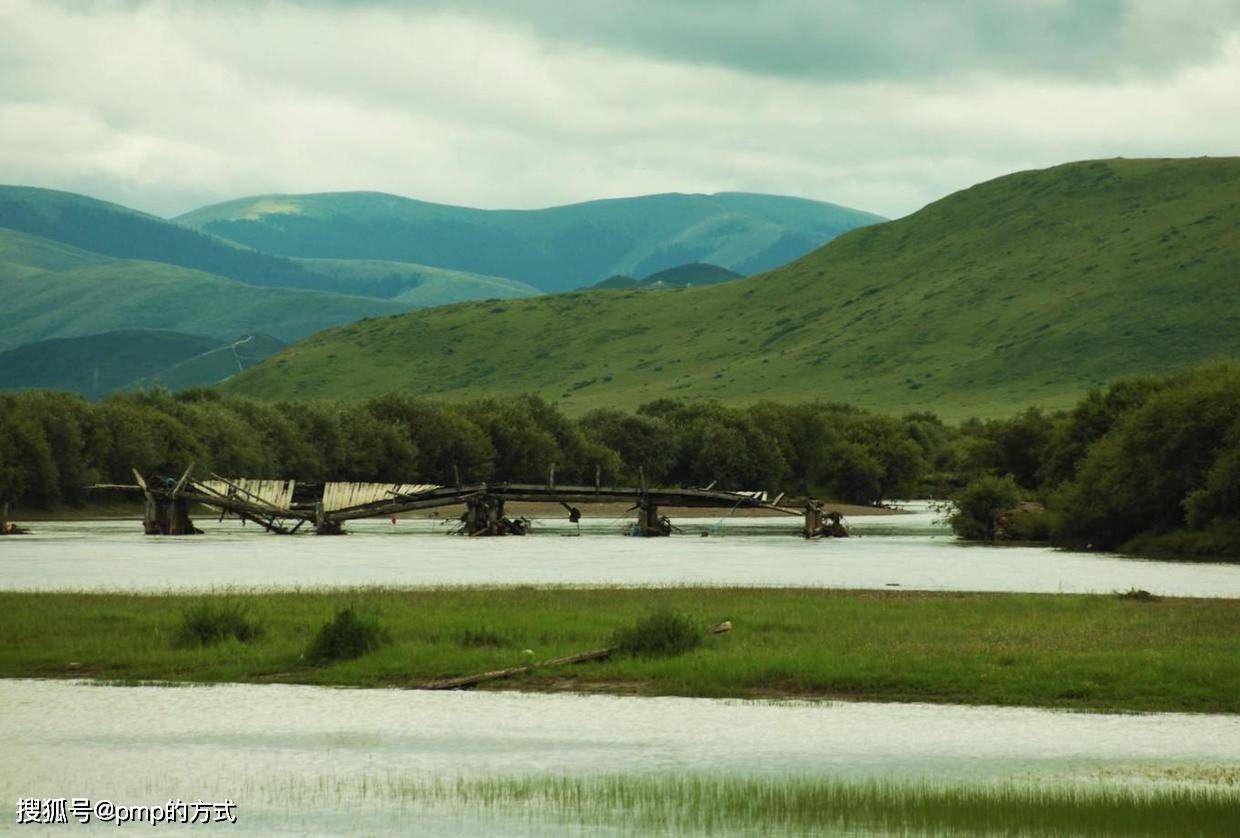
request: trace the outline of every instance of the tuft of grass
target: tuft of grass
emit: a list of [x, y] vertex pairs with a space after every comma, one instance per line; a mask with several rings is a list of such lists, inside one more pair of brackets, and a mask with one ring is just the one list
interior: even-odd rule
[[323, 625], [306, 653], [307, 660], [318, 663], [355, 659], [374, 651], [391, 642], [391, 632], [379, 622], [377, 615], [362, 613], [351, 605], [337, 609], [334, 617]]
[[174, 635], [174, 644], [181, 647], [193, 647], [210, 646], [230, 638], [245, 643], [258, 639], [263, 633], [263, 625], [252, 615], [249, 603], [238, 599], [202, 599], [189, 604], [182, 612], [179, 626]]
[[685, 614], [670, 610], [659, 610], [641, 619], [635, 625], [617, 630], [613, 636], [613, 645], [630, 654], [649, 656], [670, 656], [682, 654], [701, 645], [703, 638], [703, 631], [697, 623]]

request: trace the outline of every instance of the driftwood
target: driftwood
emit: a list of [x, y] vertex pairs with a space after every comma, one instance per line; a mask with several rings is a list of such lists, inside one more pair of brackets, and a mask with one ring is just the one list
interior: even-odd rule
[[[620, 649], [617, 645], [539, 662], [466, 676], [442, 680], [423, 685], [420, 689], [433, 690], [445, 690], [467, 688], [480, 683], [512, 677], [530, 672], [537, 669], [604, 659]], [[731, 621], [724, 621], [711, 627], [710, 634], [719, 634], [729, 632], [732, 627]]]

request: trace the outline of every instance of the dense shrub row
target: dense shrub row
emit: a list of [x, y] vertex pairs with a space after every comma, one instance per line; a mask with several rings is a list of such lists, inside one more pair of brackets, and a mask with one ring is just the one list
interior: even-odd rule
[[976, 478], [954, 495], [959, 509], [952, 523], [963, 537], [986, 537], [994, 532], [995, 517], [1021, 499], [1044, 502], [1048, 510], [1042, 525], [1054, 542], [1069, 546], [1173, 556], [1240, 556], [1240, 364], [1219, 364], [1168, 378], [1132, 378], [1086, 396], [1072, 411], [1052, 417], [1032, 409], [1006, 420], [962, 425], [972, 451], [968, 475]]

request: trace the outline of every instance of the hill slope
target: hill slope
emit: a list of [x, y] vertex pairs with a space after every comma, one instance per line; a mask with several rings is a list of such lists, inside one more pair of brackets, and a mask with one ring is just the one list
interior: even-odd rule
[[1064, 406], [1084, 389], [1123, 374], [1176, 370], [1216, 357], [1240, 357], [1240, 159], [1091, 161], [1006, 176], [951, 195], [904, 219], [854, 231], [785, 268], [749, 280], [659, 293], [594, 291], [490, 304], [466, 304], [371, 321], [325, 332], [281, 352], [230, 382], [230, 389], [255, 395], [358, 397], [393, 389], [455, 398], [533, 391], [561, 400], [569, 410], [677, 396], [743, 402], [766, 399], [847, 401], [887, 410], [934, 408], [949, 416], [1008, 413], [1025, 403]]
[[503, 299], [535, 296], [542, 292], [527, 284], [504, 278], [436, 268], [412, 263], [374, 260], [342, 259], [314, 259], [301, 258], [294, 260], [317, 274], [335, 281], [338, 292], [400, 300], [409, 308], [423, 308], [470, 300]]
[[409, 306], [400, 302], [294, 289], [254, 287], [206, 273], [155, 262], [109, 260], [60, 271], [41, 271], [32, 267], [0, 261], [0, 350], [51, 338], [72, 337], [126, 329], [150, 329], [210, 336], [218, 342], [240, 334], [266, 332], [287, 343], [319, 330], [363, 318], [407, 311]]
[[255, 252], [177, 224], [118, 205], [72, 193], [28, 187], [0, 185], [0, 227], [25, 233], [110, 257], [159, 262], [195, 269], [256, 285], [317, 288], [320, 282], [311, 272], [289, 260]]
[[385, 194], [355, 193], [256, 196], [203, 208], [177, 218], [179, 222], [262, 251], [289, 256], [403, 261], [516, 279], [546, 291], [568, 290], [619, 273], [642, 275], [694, 261], [710, 262], [747, 274], [784, 264], [852, 228], [882, 220], [878, 216], [826, 203], [797, 198], [739, 193], [658, 195], [597, 201], [538, 210], [483, 210], [435, 204]]
[[249, 366], [278, 350], [282, 344], [265, 336], [247, 336], [223, 344], [216, 338], [157, 330], [125, 330], [72, 338], [41, 341], [0, 352], [0, 389], [47, 389], [68, 390], [93, 398], [133, 386], [158, 383], [171, 390], [214, 385], [237, 372], [239, 366]]

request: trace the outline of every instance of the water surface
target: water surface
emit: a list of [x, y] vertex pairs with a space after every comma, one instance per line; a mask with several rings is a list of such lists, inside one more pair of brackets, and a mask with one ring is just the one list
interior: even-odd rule
[[273, 536], [252, 525], [198, 519], [206, 535], [174, 538], [144, 536], [137, 521], [39, 522], [33, 534], [0, 542], [0, 589], [176, 590], [233, 587], [507, 584], [645, 585], [734, 585], [945, 590], [1105, 593], [1139, 588], [1163, 595], [1240, 597], [1240, 565], [1146, 561], [1105, 554], [1064, 552], [1042, 547], [991, 547], [960, 544], [923, 504], [912, 515], [856, 517], [849, 522], [857, 539], [806, 541], [799, 537], [800, 518], [723, 518], [675, 519], [681, 531], [669, 538], [643, 539], [622, 536], [630, 521], [587, 519], [579, 529], [562, 520], [535, 520], [533, 534], [524, 538], [472, 539], [449, 536], [450, 522], [411, 519], [352, 522], [350, 536]]

